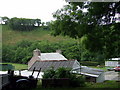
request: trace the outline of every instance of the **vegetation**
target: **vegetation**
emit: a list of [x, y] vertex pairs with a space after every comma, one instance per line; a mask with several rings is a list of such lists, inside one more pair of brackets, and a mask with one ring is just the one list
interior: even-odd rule
[[19, 18], [15, 17], [10, 19], [11, 18], [6, 17], [2, 17], [2, 23], [3, 21], [5, 25], [9, 25], [13, 30], [28, 31], [33, 30], [35, 28], [40, 26], [41, 22], [41, 20], [39, 19], [31, 19], [23, 18]]
[[[37, 48], [41, 50], [41, 52], [54, 52], [58, 49], [62, 50], [62, 53], [66, 58], [71, 59], [76, 59], [85, 65], [85, 60], [88, 66], [94, 65], [95, 66], [99, 64], [103, 64], [105, 60], [114, 57], [119, 57], [119, 54], [120, 48], [118, 47], [120, 43], [119, 40], [120, 39], [119, 32], [119, 22], [116, 22], [116, 18], [117, 19], [114, 14], [119, 13], [119, 2], [113, 3], [103, 3], [84, 2], [81, 2], [77, 3], [71, 3], [63, 8], [64, 9], [58, 10], [56, 11], [53, 16], [57, 19], [56, 21], [48, 22], [46, 24], [49, 29], [45, 29], [44, 23], [37, 19], [17, 18], [13, 18], [9, 19], [8, 17], [2, 17], [3, 21], [6, 25], [3, 25], [3, 58], [4, 62], [24, 63], [24, 64], [28, 62], [32, 56], [32, 51]], [[61, 35], [68, 36], [65, 39], [61, 36], [57, 36], [57, 35]], [[51, 36], [51, 31], [53, 29], [52, 34], [53, 35], [58, 37], [55, 37]], [[82, 9], [87, 9], [87, 12], [83, 12]], [[99, 5], [101, 5], [101, 8], [99, 8]], [[98, 9], [100, 9], [100, 12], [98, 12]], [[33, 30], [29, 30], [30, 27]], [[76, 38], [72, 39], [68, 37]], [[37, 27], [36, 28], [32, 28], [33, 27]], [[113, 17], [113, 19], [110, 18]]]
[[43, 79], [51, 79], [49, 78], [53, 79], [62, 78], [60, 79], [64, 78], [68, 78], [70, 81], [70, 86], [73, 87], [85, 86], [85, 78], [84, 77], [79, 75], [79, 76], [76, 74], [74, 74], [70, 73], [70, 69], [65, 68], [61, 67], [61, 68], [56, 69], [58, 70], [54, 70], [54, 68], [49, 69], [44, 72]]
[[[52, 22], [52, 25], [53, 35], [60, 35], [69, 36], [73, 38], [77, 38], [80, 39], [80, 42], [83, 48], [84, 48], [90, 52], [95, 54], [96, 52], [100, 56], [104, 58], [106, 58], [119, 57], [120, 55], [118, 52], [120, 52], [120, 47], [117, 46], [120, 46], [120, 34], [119, 29], [120, 31], [119, 25], [120, 27], [120, 22], [117, 22], [117, 19], [116, 14], [119, 14], [120, 16], [120, 2], [99, 2], [101, 3], [93, 2], [70, 2], [70, 3], [61, 9], [56, 11], [53, 16], [57, 19], [56, 21]], [[85, 12], [84, 13], [83, 9], [84, 9], [88, 10]]]
[[55, 36], [51, 36], [51, 31], [49, 30], [45, 30], [41, 27], [35, 29], [31, 31], [20, 31], [11, 29], [8, 25], [2, 25], [2, 42], [3, 46], [6, 45], [15, 45], [20, 42], [24, 40], [29, 41], [43, 41], [54, 42], [52, 43], [62, 41], [64, 42], [69, 41], [74, 42], [75, 40], [76, 39], [72, 39], [68, 37], [59, 36], [53, 37]]
[[[76, 42], [66, 41], [68, 42], [56, 42], [52, 43], [54, 42], [42, 41], [36, 41], [32, 42], [30, 41], [24, 40], [20, 42], [15, 45], [4, 45], [2, 49], [3, 49], [2, 52], [2, 58], [4, 61], [2, 62], [9, 62], [18, 63], [22, 63], [26, 64], [31, 58], [33, 55], [33, 50], [37, 49], [36, 48], [40, 49], [42, 53], [54, 52], [59, 49], [62, 50], [62, 53], [66, 58], [71, 59], [77, 59], [79, 62], [80, 58], [82, 61], [89, 61], [89, 65], [93, 65], [93, 63], [95, 67], [95, 65], [97, 66], [99, 64], [104, 63], [104, 59], [99, 58], [100, 59], [102, 59], [98, 61], [98, 56], [99, 55], [94, 54], [96, 55], [92, 55], [92, 58], [91, 55], [88, 56], [88, 54], [87, 57], [89, 57], [85, 59], [84, 59], [86, 56], [86, 55], [85, 54], [83, 58], [81, 58], [81, 56], [83, 52], [82, 53], [79, 49], [78, 43]], [[90, 62], [90, 61], [94, 61], [92, 62]], [[89, 59], [90, 56], [91, 58]]]
[[78, 87], [74, 88], [76, 87], [72, 88], [72, 87], [63, 88], [57, 87], [59, 88], [42, 88], [42, 85], [40, 84], [42, 84], [40, 80], [39, 81], [36, 89], [32, 89], [35, 90], [41, 90], [39, 89], [46, 90], [80, 90], [78, 89], [83, 90], [87, 90], [85, 89], [89, 90], [90, 88], [90, 90], [103, 89], [105, 88], [112, 89], [114, 88], [114, 90], [118, 89], [117, 90], [120, 88], [119, 84], [120, 82], [112, 81], [106, 81], [102, 83], [93, 83], [87, 82], [85, 87]]
[[[9, 26], [5, 25], [2, 25], [3, 32], [2, 49], [3, 53], [2, 51], [3, 58], [2, 56], [3, 62], [21, 63], [27, 63], [30, 59], [32, 56], [32, 54], [33, 50], [37, 48], [41, 50], [41, 52], [45, 53], [50, 52], [54, 52], [58, 49], [62, 50], [62, 53], [66, 58], [71, 59], [75, 59], [85, 61], [90, 61], [97, 62], [99, 62], [94, 65], [98, 66], [96, 65], [99, 64], [104, 63], [104, 60], [102, 56], [101, 55], [92, 53], [80, 46], [80, 43], [77, 42], [77, 40], [69, 38], [70, 37], [66, 37], [60, 36], [54, 37], [50, 35], [51, 31], [47, 30], [44, 30], [40, 28], [38, 28], [32, 31], [26, 32], [28, 31], [22, 31], [12, 30]], [[89, 62], [91, 63], [93, 62]]]

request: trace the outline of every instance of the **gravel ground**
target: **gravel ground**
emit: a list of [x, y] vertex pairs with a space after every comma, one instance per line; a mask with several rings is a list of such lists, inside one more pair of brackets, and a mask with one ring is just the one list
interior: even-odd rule
[[120, 81], [120, 72], [111, 71], [107, 71], [106, 73], [105, 71], [105, 80], [115, 80]]

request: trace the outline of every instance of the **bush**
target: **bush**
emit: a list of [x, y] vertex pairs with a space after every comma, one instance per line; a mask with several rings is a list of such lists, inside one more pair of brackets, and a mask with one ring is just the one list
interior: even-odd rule
[[[55, 72], [54, 68], [49, 69], [44, 72], [43, 79], [50, 79], [50, 77], [53, 82], [55, 79], [59, 79], [57, 78], [62, 79], [64, 78], [69, 79], [69, 85], [73, 87], [75, 87], [84, 86], [85, 84], [85, 78], [82, 76], [81, 75], [79, 76], [76, 74], [74, 74], [70, 73], [70, 69], [61, 67], [62, 68], [58, 68]], [[53, 77], [54, 79], [53, 81]]]
[[55, 73], [55, 78], [69, 78], [70, 76], [70, 69], [61, 67], [62, 68], [58, 68]]
[[51, 68], [45, 71], [43, 77], [44, 79], [53, 78], [55, 77], [55, 71], [52, 66]]

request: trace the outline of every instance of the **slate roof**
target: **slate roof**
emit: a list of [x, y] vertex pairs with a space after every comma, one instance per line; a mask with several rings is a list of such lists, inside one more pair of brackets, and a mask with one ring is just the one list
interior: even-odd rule
[[[85, 75], [96, 77], [98, 77], [101, 73], [105, 72], [102, 70], [93, 68], [85, 67], [81, 67], [81, 73]], [[75, 68], [77, 69], [73, 69], [73, 71], [76, 71], [80, 73], [80, 68]]]
[[[67, 60], [62, 54], [58, 53], [40, 53], [40, 56], [36, 56], [38, 55], [32, 57], [30, 61], [28, 63], [28, 68], [30, 68], [37, 60], [40, 61], [58, 61], [63, 60], [61, 61]], [[34, 51], [35, 51], [35, 50], [34, 49]]]
[[39, 70], [41, 67], [41, 71], [44, 71], [52, 67], [54, 67], [54, 71], [55, 70], [61, 67], [69, 68], [73, 69], [72, 68], [75, 62], [75, 60], [66, 60], [68, 61], [64, 60], [65, 61], [61, 60], [63, 61], [36, 61], [29, 69], [29, 71], [32, 71], [34, 68], [35, 66], [35, 70]]
[[41, 59], [39, 60], [67, 60], [62, 54], [58, 53], [41, 53], [41, 56], [37, 56]]

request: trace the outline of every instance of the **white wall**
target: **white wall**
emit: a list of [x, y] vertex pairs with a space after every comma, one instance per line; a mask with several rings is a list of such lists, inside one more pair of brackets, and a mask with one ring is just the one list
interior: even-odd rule
[[72, 69], [80, 68], [80, 64], [76, 59], [73, 65]]
[[105, 66], [113, 66], [114, 67], [118, 65], [118, 61], [105, 61]]

